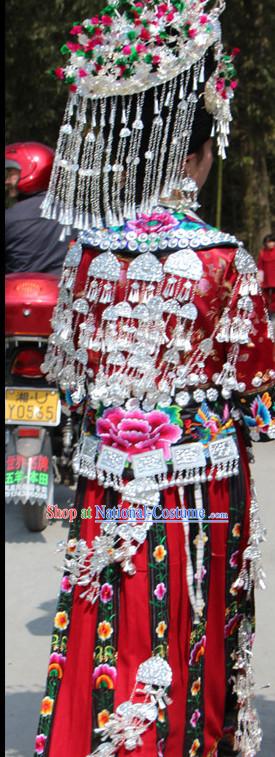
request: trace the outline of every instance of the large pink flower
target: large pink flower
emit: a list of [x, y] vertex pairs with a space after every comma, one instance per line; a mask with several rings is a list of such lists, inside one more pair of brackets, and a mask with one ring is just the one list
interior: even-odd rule
[[162, 448], [166, 459], [170, 458], [170, 445], [178, 441], [182, 433], [180, 428], [176, 425], [170, 422], [169, 416], [163, 411], [156, 410], [146, 413], [140, 410], [126, 411], [121, 408], [113, 408], [105, 411], [102, 417], [97, 422], [97, 433], [100, 437], [104, 445], [112, 446], [124, 452], [127, 452], [129, 456], [148, 451]]
[[137, 219], [134, 221], [128, 221], [127, 225], [127, 229], [135, 231], [139, 235], [143, 233], [151, 234], [152, 233], [166, 232], [179, 225], [179, 221], [176, 220], [170, 212], [166, 211], [162, 212], [154, 212], [150, 215], [144, 213], [137, 216]]

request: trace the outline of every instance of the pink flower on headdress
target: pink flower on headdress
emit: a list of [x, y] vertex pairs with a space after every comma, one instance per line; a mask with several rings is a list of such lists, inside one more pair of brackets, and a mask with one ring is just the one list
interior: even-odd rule
[[140, 38], [144, 40], [145, 41], [149, 41], [151, 36], [149, 30], [145, 27], [143, 27], [140, 33]]
[[176, 425], [172, 423], [166, 413], [162, 411], [156, 410], [146, 413], [140, 410], [126, 411], [122, 408], [106, 409], [103, 415], [97, 422], [97, 433], [104, 445], [112, 446], [124, 452], [131, 456], [139, 453], [146, 452], [157, 449], [163, 449], [165, 459], [170, 459], [170, 445], [178, 441], [182, 433], [181, 429]]
[[112, 18], [109, 16], [105, 14], [106, 15], [101, 16], [100, 23], [107, 27], [113, 26], [112, 25]]
[[172, 230], [170, 229], [174, 228], [179, 225], [179, 221], [176, 220], [169, 211], [160, 213], [158, 212], [153, 212], [151, 215], [143, 214], [138, 215], [136, 221], [128, 221], [127, 226], [127, 230], [133, 230], [139, 235], [143, 233], [150, 234], [154, 232], [157, 233]]
[[63, 80], [65, 75], [64, 73], [64, 69], [60, 67], [58, 68], [56, 68], [54, 72], [56, 77], [61, 80]]
[[162, 3], [158, 6], [157, 13], [157, 17], [160, 18], [166, 13], [168, 9], [168, 5], [166, 3]]
[[218, 92], [222, 92], [223, 91], [225, 86], [225, 82], [223, 78], [221, 78], [217, 80], [216, 85], [216, 89]]
[[78, 43], [76, 43], [68, 41], [66, 44], [67, 48], [72, 52], [76, 52], [81, 49], [81, 45]]
[[82, 31], [82, 26], [80, 25], [76, 25], [70, 30], [70, 34], [72, 35], [76, 35], [81, 33]]
[[191, 38], [194, 38], [195, 37], [197, 33], [196, 29], [192, 28], [189, 28], [188, 32], [188, 36]]
[[137, 43], [135, 48], [137, 53], [141, 53], [146, 52], [146, 48], [147, 49], [145, 44], [140, 42], [138, 43]]
[[86, 70], [84, 69], [79, 69], [78, 72], [78, 76], [81, 78], [86, 77], [88, 75]]
[[96, 46], [104, 44], [103, 43], [103, 38], [100, 36], [95, 36], [94, 38], [88, 41], [88, 42], [85, 46], [85, 52], [87, 52], [94, 49]]
[[202, 14], [199, 19], [200, 23], [200, 24], [205, 25], [203, 24], [207, 23], [208, 19], [208, 15], [206, 14]]

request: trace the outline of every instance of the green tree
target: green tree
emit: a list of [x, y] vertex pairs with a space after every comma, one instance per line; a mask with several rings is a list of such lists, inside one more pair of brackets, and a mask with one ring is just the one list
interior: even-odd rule
[[[275, 220], [274, 212], [275, 178], [275, 60], [274, 56], [275, 40], [275, 7], [274, 0], [266, 0], [262, 2], [255, 0], [229, 0], [223, 21], [223, 36], [228, 47], [239, 47], [241, 51], [237, 63], [239, 83], [233, 105], [234, 118], [227, 162], [224, 165], [223, 176], [222, 227], [242, 238], [253, 253], [257, 254], [264, 235], [270, 232]], [[217, 167], [217, 161], [212, 176], [203, 196], [203, 204], [205, 215], [215, 222]]]
[[[37, 3], [37, 0], [8, 0], [6, 16], [7, 25], [6, 42], [6, 141], [37, 140], [55, 147], [60, 122], [62, 118], [67, 97], [66, 87], [50, 76], [48, 71], [53, 67], [60, 65], [61, 54], [59, 50], [64, 41], [70, 38], [69, 32], [74, 23], [86, 17], [87, 13], [87, 2], [76, 0], [69, 3], [64, 0], [52, 0], [48, 3]], [[89, 4], [89, 15], [95, 13], [101, 5], [97, 0], [92, 0]]]

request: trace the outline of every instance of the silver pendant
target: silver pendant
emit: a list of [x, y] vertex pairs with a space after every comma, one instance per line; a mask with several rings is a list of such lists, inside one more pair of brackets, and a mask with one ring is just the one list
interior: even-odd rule
[[170, 273], [178, 276], [197, 281], [201, 278], [203, 271], [203, 266], [201, 261], [197, 254], [189, 247], [185, 248], [169, 255], [164, 265], [163, 269], [165, 273]]
[[146, 476], [162, 475], [167, 472], [167, 468], [164, 457], [162, 449], [158, 449], [153, 451], [137, 454], [132, 457], [132, 464], [134, 475], [136, 479], [144, 478]]
[[102, 253], [95, 258], [94, 258], [89, 267], [88, 272], [88, 276], [104, 280], [113, 281], [118, 281], [120, 277], [120, 264], [115, 255], [109, 251], [108, 252]]
[[157, 282], [161, 281], [163, 274], [163, 269], [161, 263], [157, 259], [152, 253], [147, 252], [142, 254], [133, 261], [129, 265], [127, 273], [127, 279], [132, 279], [145, 281], [152, 282]]

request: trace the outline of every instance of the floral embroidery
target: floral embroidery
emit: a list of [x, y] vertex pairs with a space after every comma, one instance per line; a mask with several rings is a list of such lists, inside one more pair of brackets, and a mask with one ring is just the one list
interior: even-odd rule
[[181, 436], [182, 432], [178, 426], [171, 423], [168, 415], [162, 411], [157, 410], [147, 413], [140, 410], [128, 411], [118, 408], [107, 409], [102, 416], [97, 422], [96, 427], [97, 433], [104, 445], [112, 446], [122, 451], [127, 452], [129, 456], [151, 450], [162, 449], [166, 459], [170, 459], [170, 448], [171, 444], [177, 442]]
[[104, 604], [108, 602], [112, 599], [113, 595], [113, 589], [112, 585], [108, 583], [104, 583], [101, 587], [100, 592], [100, 598], [101, 600]]
[[165, 621], [160, 621], [157, 626], [156, 629], [156, 633], [158, 637], [159, 638], [163, 638], [165, 632], [167, 628], [167, 623], [166, 625]]
[[163, 561], [167, 553], [167, 552], [163, 545], [159, 544], [161, 545], [157, 545], [155, 549], [154, 548], [153, 556], [157, 563], [158, 562], [159, 563]]
[[98, 603], [97, 630], [94, 653], [94, 668], [92, 676], [92, 744], [94, 749], [100, 744], [100, 738], [97, 729], [101, 729], [108, 721], [114, 709], [114, 699], [117, 677], [116, 661], [117, 655], [117, 628], [119, 585], [119, 567], [115, 565], [110, 565], [102, 571], [100, 578], [100, 587]]
[[46, 743], [46, 739], [47, 740], [45, 735], [41, 733], [42, 734], [37, 735], [35, 741], [35, 751], [38, 755], [42, 755], [44, 751]]
[[165, 722], [165, 710], [160, 708], [158, 710], [158, 721], [161, 723]]
[[61, 590], [66, 593], [70, 594], [72, 591], [72, 584], [69, 578], [70, 577], [66, 575], [64, 576], [63, 577], [61, 583]]
[[195, 644], [191, 652], [189, 664], [193, 665], [199, 662], [200, 658], [204, 655], [205, 651], [206, 643], [206, 637], [204, 634]]
[[95, 688], [103, 688], [114, 689], [117, 677], [117, 671], [115, 667], [107, 664], [101, 664], [94, 669], [92, 680]]
[[40, 712], [42, 716], [47, 716], [51, 714], [53, 709], [54, 699], [48, 696], [47, 696], [42, 699], [41, 705]]
[[113, 631], [113, 627], [111, 625], [108, 621], [103, 621], [98, 624], [97, 632], [100, 639], [103, 640], [109, 639], [112, 635]]
[[154, 594], [159, 601], [162, 601], [167, 591], [167, 590], [163, 582], [162, 582], [158, 584], [157, 585], [154, 591]]
[[229, 483], [230, 504], [229, 511], [228, 538], [227, 549], [226, 590], [226, 604], [224, 633], [225, 643], [227, 704], [225, 710], [223, 733], [223, 738], [227, 744], [230, 732], [234, 733], [237, 727], [237, 718], [236, 697], [232, 691], [232, 676], [234, 673], [234, 652], [236, 649], [238, 629], [241, 621], [246, 603], [245, 593], [241, 594], [234, 587], [234, 583], [236, 579], [236, 559], [238, 555], [236, 548], [236, 539], [240, 539], [245, 508], [245, 491], [243, 477], [239, 477]]
[[163, 753], [164, 743], [165, 745], [165, 741], [162, 737], [157, 743], [157, 757], [164, 757]]
[[195, 739], [193, 742], [189, 751], [189, 756], [191, 757], [195, 757], [195, 756], [197, 753], [200, 746], [200, 742], [199, 739]]
[[225, 631], [224, 633], [226, 639], [230, 636], [232, 636], [238, 627], [242, 616], [239, 612], [233, 616], [225, 626]]
[[65, 611], [60, 611], [56, 613], [54, 620], [54, 624], [55, 628], [61, 629], [65, 630], [68, 627], [69, 621], [68, 613], [64, 610]]
[[[35, 742], [35, 755], [40, 755], [44, 754], [50, 732], [56, 698], [63, 676], [66, 660], [66, 652], [70, 618], [74, 590], [67, 574], [62, 577], [61, 586], [51, 643], [51, 653], [49, 661], [45, 696], [42, 700], [38, 731]], [[79, 537], [80, 525], [80, 518], [79, 515], [70, 528], [69, 537], [67, 548], [68, 559], [70, 559], [70, 555], [74, 550]], [[80, 488], [77, 497], [82, 495]]]
[[153, 233], [166, 232], [176, 227], [180, 224], [169, 211], [165, 211], [163, 212], [153, 212], [150, 216], [144, 213], [137, 216], [137, 220], [133, 221], [128, 221], [126, 227], [128, 231], [135, 231], [137, 235], [144, 233], [149, 234]]
[[201, 687], [201, 678], [199, 677], [200, 678], [196, 679], [192, 685], [191, 690], [191, 694], [193, 697], [197, 696], [200, 691]]
[[241, 524], [239, 523], [235, 523], [233, 527], [232, 532], [233, 537], [238, 538], [240, 538], [241, 532]]
[[190, 723], [193, 728], [195, 728], [201, 715], [200, 711], [197, 708], [192, 715], [191, 720], [190, 718]]
[[53, 652], [50, 656], [48, 670], [48, 674], [51, 675], [56, 675], [60, 680], [63, 676], [64, 668], [65, 667], [66, 657], [60, 654], [54, 653]]
[[238, 566], [239, 556], [239, 550], [235, 550], [237, 551], [233, 552], [230, 558], [230, 567], [235, 568], [239, 567]]
[[99, 728], [103, 728], [109, 720], [110, 716], [110, 714], [108, 710], [104, 709], [100, 712], [99, 711], [97, 718], [98, 722], [98, 726]]
[[[167, 659], [168, 649], [168, 626], [169, 622], [168, 609], [169, 605], [168, 586], [168, 551], [166, 537], [166, 524], [159, 522], [155, 522], [153, 527], [148, 534], [149, 560], [150, 594], [151, 633], [152, 635], [152, 653]], [[157, 723], [157, 753], [158, 757], [163, 757], [165, 750], [165, 743], [169, 730], [168, 715], [166, 706], [164, 709], [159, 709]]]

